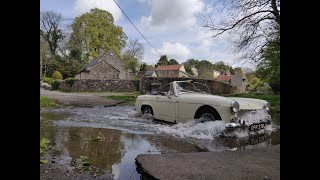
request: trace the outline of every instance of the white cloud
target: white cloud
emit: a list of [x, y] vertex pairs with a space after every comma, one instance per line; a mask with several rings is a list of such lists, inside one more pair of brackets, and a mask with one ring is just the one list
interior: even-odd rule
[[195, 24], [196, 20], [195, 15], [203, 10], [205, 6], [201, 0], [153, 0], [151, 3], [151, 12], [150, 16], [142, 16], [140, 20], [141, 26], [147, 30], [154, 30], [163, 32], [164, 31], [172, 31], [177, 30], [183, 28], [189, 28]]
[[185, 61], [186, 61], [189, 56], [190, 52], [190, 49], [184, 45], [178, 42], [174, 43], [168, 42], [164, 42], [162, 46], [159, 50], [161, 54], [166, 55], [167, 55], [168, 60], [171, 59], [175, 59], [179, 62], [181, 63]]
[[113, 15], [115, 22], [119, 20], [122, 16], [121, 10], [119, 8], [114, 2], [113, 0], [76, 0], [74, 8], [74, 15], [77, 16], [90, 11], [90, 9], [95, 8], [97, 8], [105, 10], [109, 12]]

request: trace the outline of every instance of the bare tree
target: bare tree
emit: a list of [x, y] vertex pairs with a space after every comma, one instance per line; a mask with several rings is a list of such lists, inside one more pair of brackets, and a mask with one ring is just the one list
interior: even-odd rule
[[[48, 61], [49, 57], [48, 59], [50, 53], [49, 52], [48, 43], [44, 40], [42, 36], [40, 36], [40, 77], [45, 76], [46, 76], [46, 72]], [[42, 74], [42, 72], [44, 69], [44, 74]]]
[[143, 57], [144, 52], [144, 48], [142, 43], [137, 40], [139, 39], [135, 39], [133, 40], [129, 40], [128, 42], [124, 53], [138, 59], [142, 59]]
[[227, 32], [237, 35], [237, 39], [235, 42], [235, 50], [242, 53], [241, 60], [253, 60], [256, 62], [260, 60], [261, 53], [266, 46], [268, 42], [272, 41], [280, 32], [280, 0], [214, 0], [213, 4], [204, 12], [198, 16], [198, 22], [204, 27], [213, 32], [213, 37], [216, 37]]
[[40, 14], [40, 34], [47, 42], [49, 46], [49, 49], [52, 55], [55, 55], [57, 49], [60, 41], [63, 39], [63, 35], [61, 30], [60, 27], [59, 27], [63, 19], [62, 15], [53, 11], [41, 11]]

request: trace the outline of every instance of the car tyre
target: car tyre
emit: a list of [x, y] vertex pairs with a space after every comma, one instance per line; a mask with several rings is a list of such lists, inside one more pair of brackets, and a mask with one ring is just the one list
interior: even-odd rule
[[198, 112], [196, 117], [200, 118], [199, 119], [199, 122], [203, 123], [201, 122], [214, 121], [219, 120], [218, 116], [219, 118], [219, 115], [212, 109], [208, 108], [204, 108], [202, 109]]
[[142, 112], [144, 113], [142, 114], [149, 114], [153, 115], [153, 112], [151, 107], [150, 106], [146, 106], [144, 107]]

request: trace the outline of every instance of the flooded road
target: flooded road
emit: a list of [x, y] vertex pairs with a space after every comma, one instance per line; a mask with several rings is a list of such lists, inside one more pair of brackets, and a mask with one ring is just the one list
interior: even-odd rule
[[170, 124], [158, 121], [154, 121], [151, 117], [146, 116], [138, 117], [133, 106], [116, 106], [114, 107], [72, 108], [65, 108], [49, 110], [42, 110], [40, 114], [40, 121], [41, 125], [40, 132], [41, 138], [47, 138], [50, 142], [51, 148], [44, 158], [48, 159], [50, 163], [43, 165], [41, 173], [44, 174], [41, 179], [55, 179], [54, 173], [50, 176], [51, 165], [61, 170], [64, 174], [63, 179], [78, 179], [76, 175], [87, 175], [84, 179], [91, 177], [107, 179], [140, 179], [140, 175], [136, 172], [135, 158], [140, 154], [181, 153], [211, 151], [242, 150], [264, 146], [268, 146], [280, 143], [280, 133], [274, 124], [266, 129], [267, 133], [257, 136], [249, 136], [241, 131], [237, 134], [239, 138], [223, 138], [219, 137], [223, 126], [222, 122], [209, 122], [198, 124], [193, 121], [180, 124]]

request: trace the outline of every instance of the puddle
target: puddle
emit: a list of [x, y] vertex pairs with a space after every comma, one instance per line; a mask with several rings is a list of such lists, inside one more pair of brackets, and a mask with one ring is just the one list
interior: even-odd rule
[[[153, 121], [151, 117], [137, 117], [133, 106], [114, 106], [116, 107], [71, 108], [73, 109], [64, 108], [41, 111], [40, 118], [41, 127], [40, 132], [41, 137], [45, 137], [51, 141], [51, 145], [55, 147], [47, 156], [50, 163], [52, 158], [56, 159], [54, 163], [62, 166], [70, 172], [79, 173], [86, 173], [96, 177], [107, 175], [113, 176], [113, 179], [140, 179], [140, 175], [136, 172], [135, 159], [139, 154], [181, 153], [211, 151], [242, 150], [258, 147], [274, 145], [280, 143], [280, 130], [276, 130], [276, 126], [269, 126], [269, 132], [258, 136], [250, 136], [247, 134], [239, 132], [238, 134], [240, 138], [226, 138], [218, 137], [222, 129], [222, 122], [209, 122], [197, 124], [193, 121], [180, 124], [170, 124], [157, 121]], [[84, 170], [80, 168], [79, 163], [80, 157], [86, 157], [87, 164], [91, 167]]]

